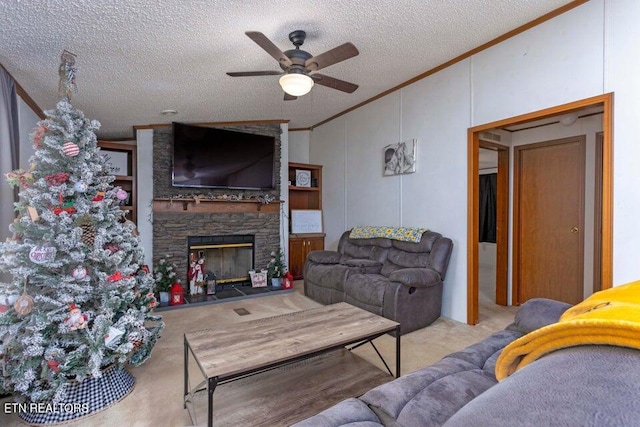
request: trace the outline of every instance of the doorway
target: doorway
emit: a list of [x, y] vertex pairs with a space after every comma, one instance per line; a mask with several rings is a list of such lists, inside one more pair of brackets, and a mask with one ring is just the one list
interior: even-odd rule
[[[534, 122], [581, 110], [592, 107], [600, 107], [602, 116], [602, 162], [600, 219], [601, 229], [597, 236], [600, 240], [599, 260], [594, 260], [594, 264], [599, 262], [600, 268], [599, 276], [602, 290], [612, 287], [612, 211], [613, 207], [612, 198], [613, 193], [612, 180], [613, 173], [612, 166], [612, 127], [613, 93], [586, 99], [474, 127], [468, 129], [468, 224], [467, 247], [467, 324], [477, 324], [479, 319], [478, 294], [478, 263], [479, 214], [478, 210], [479, 200], [479, 150], [481, 142], [479, 136], [481, 132]], [[502, 267], [498, 267], [496, 272], [497, 276], [503, 275], [507, 277], [509, 268], [506, 264]], [[504, 233], [508, 233], [508, 226], [504, 226]], [[512, 292], [512, 303], [517, 303]], [[508, 241], [504, 241], [504, 247], [508, 248]]]

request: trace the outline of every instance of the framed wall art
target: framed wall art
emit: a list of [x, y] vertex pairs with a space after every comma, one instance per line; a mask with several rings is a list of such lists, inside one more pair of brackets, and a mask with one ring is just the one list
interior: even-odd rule
[[322, 210], [291, 210], [291, 232], [295, 234], [298, 233], [323, 233], [322, 218]]
[[417, 139], [410, 139], [410, 140], [388, 145], [383, 148], [383, 175], [388, 176], [412, 173], [416, 171]]

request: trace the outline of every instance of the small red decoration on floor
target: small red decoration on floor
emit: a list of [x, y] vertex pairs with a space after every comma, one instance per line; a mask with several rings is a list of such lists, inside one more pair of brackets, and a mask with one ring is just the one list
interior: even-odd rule
[[171, 290], [170, 301], [170, 305], [177, 305], [184, 304], [184, 290], [181, 284], [177, 282], [172, 286]]
[[285, 274], [283, 276], [283, 289], [291, 289], [293, 286], [293, 277], [291, 273], [287, 270]]

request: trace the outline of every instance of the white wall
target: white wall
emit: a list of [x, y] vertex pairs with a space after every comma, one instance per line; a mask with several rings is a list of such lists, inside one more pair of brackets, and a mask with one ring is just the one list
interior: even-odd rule
[[152, 223], [153, 213], [152, 209], [153, 201], [153, 161], [149, 161], [153, 158], [153, 129], [136, 130], [137, 156], [137, 226], [141, 244], [144, 251], [144, 258], [147, 265], [152, 269], [153, 257], [153, 228]]
[[[636, 253], [640, 253], [640, 228], [636, 217], [640, 207], [640, 176], [635, 165], [640, 157], [640, 144], [636, 143], [640, 130], [640, 121], [636, 117], [640, 107], [640, 61], [636, 60], [640, 45], [640, 31], [636, 22], [640, 16], [640, 2], [629, 0], [594, 0], [477, 54], [448, 68], [342, 116], [313, 130], [310, 143], [310, 162], [324, 165], [323, 186], [324, 221], [330, 247], [344, 230], [353, 225], [364, 223], [383, 225], [424, 225], [453, 239], [455, 245], [445, 284], [443, 316], [466, 322], [466, 285], [467, 127], [474, 126], [605, 93], [615, 90], [614, 133], [614, 284], [618, 285], [638, 278]], [[381, 178], [382, 147], [387, 144], [414, 137], [418, 139], [418, 173], [401, 177]]]
[[309, 151], [310, 131], [288, 131], [289, 148], [288, 150], [289, 162], [305, 163], [309, 163]]
[[605, 4], [605, 20], [606, 24], [605, 45], [604, 92], [615, 92], [614, 107], [613, 154], [614, 172], [613, 216], [614, 220], [613, 239], [613, 284], [622, 284], [639, 279], [638, 258], [640, 251], [640, 228], [638, 218], [640, 210], [640, 176], [638, 170], [638, 159], [640, 159], [640, 144], [637, 139], [640, 134], [640, 61], [638, 60], [640, 35], [640, 2], [636, 0], [608, 0]]
[[26, 103], [18, 96], [19, 141], [20, 139], [20, 149], [19, 151], [20, 167], [25, 169], [29, 167], [29, 160], [34, 154], [34, 149], [30, 137], [30, 135], [40, 119]]
[[[18, 132], [20, 144], [19, 147], [19, 168], [29, 169], [29, 159], [34, 153], [30, 138], [30, 135], [40, 119], [18, 95]], [[0, 241], [4, 241], [8, 237], [12, 235], [8, 227], [15, 217], [13, 203], [0, 203]], [[2, 159], [2, 170], [0, 170], [0, 183], [8, 193], [7, 197], [9, 202], [12, 200], [12, 191], [4, 179], [4, 175], [12, 170], [10, 156]]]

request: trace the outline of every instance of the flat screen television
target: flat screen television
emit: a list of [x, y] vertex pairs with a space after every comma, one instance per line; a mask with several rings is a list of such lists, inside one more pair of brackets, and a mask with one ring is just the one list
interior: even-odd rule
[[275, 188], [275, 160], [275, 137], [173, 122], [173, 159], [172, 184], [176, 187], [194, 187], [265, 190]]

